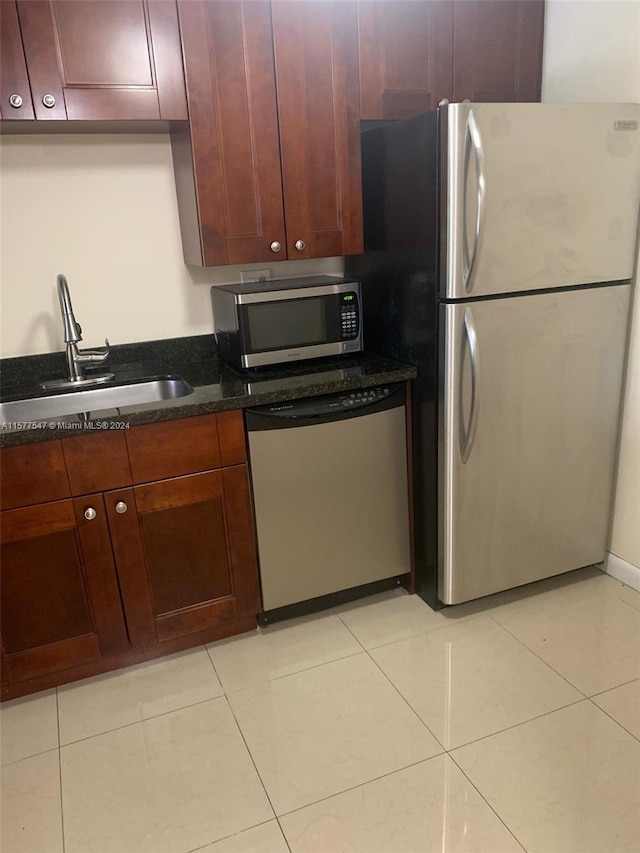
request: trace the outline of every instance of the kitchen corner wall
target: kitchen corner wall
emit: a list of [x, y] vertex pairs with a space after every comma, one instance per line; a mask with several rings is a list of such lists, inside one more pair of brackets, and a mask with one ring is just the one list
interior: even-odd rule
[[110, 135], [66, 135], [4, 136], [0, 143], [0, 308], [0, 357], [8, 357], [63, 349], [62, 328], [56, 294], [56, 274], [63, 273], [68, 277], [75, 313], [83, 328], [85, 346], [97, 346], [108, 336], [111, 344], [210, 333], [213, 327], [208, 286], [240, 280], [240, 269], [269, 268], [273, 277], [317, 273], [341, 274], [343, 266], [342, 258], [200, 269], [186, 266], [183, 260], [169, 137], [161, 134]]
[[[544, 101], [579, 102], [640, 101], [640, 4], [635, 0], [547, 0], [542, 97]], [[640, 483], [640, 282], [637, 282], [631, 337], [614, 516], [608, 570], [640, 589]]]

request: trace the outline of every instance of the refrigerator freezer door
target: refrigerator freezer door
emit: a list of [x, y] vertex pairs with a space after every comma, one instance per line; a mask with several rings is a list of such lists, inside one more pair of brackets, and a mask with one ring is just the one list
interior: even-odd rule
[[606, 551], [619, 417], [630, 286], [619, 285], [441, 306], [442, 343], [441, 347], [439, 481], [440, 520], [439, 543], [439, 597], [444, 603], [455, 604], [601, 561]]
[[442, 264], [441, 295], [455, 299], [600, 282], [632, 279], [640, 198], [640, 104], [461, 104], [447, 105], [442, 114], [443, 138], [442, 249], [446, 262]]

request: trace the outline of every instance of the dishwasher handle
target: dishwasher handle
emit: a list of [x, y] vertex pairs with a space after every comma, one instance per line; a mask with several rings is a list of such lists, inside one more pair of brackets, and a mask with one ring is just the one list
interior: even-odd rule
[[372, 414], [403, 406], [406, 398], [404, 382], [392, 385], [380, 386], [334, 394], [281, 402], [265, 406], [245, 409], [245, 418], [248, 431], [262, 431], [278, 429], [289, 429], [335, 422]]

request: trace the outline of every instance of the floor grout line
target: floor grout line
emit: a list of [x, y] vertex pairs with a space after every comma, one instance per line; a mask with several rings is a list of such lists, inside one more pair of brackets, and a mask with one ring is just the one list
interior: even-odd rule
[[[366, 648], [365, 652], [374, 665], [387, 682], [400, 697], [420, 722], [436, 741], [437, 744], [439, 744], [443, 751], [446, 751], [444, 746], [441, 742], [431, 730], [405, 697], [382, 669]], [[349, 631], [353, 634], [349, 626], [346, 626]]]
[[481, 799], [494, 814], [525, 853], [527, 853], [527, 850], [518, 837], [501, 816], [482, 793], [460, 765], [458, 763], [453, 756], [447, 753], [448, 756], [478, 794]]
[[[479, 613], [463, 617], [459, 617], [447, 624], [429, 628], [423, 631], [417, 631], [406, 636], [387, 641], [374, 646], [362, 647], [365, 651], [369, 652], [373, 651], [413, 639], [419, 637], [430, 635], [443, 630], [447, 630], [457, 626], [483, 617], [485, 614]], [[348, 629], [349, 626], [343, 623]]]
[[276, 819], [278, 817], [270, 797], [265, 783], [260, 773], [254, 758], [238, 720], [234, 710], [229, 701], [228, 697], [225, 696], [225, 700], [228, 708], [229, 708], [238, 731], [241, 737], [252, 764], [257, 775], [273, 814]]
[[327, 795], [315, 801], [296, 807], [277, 816], [278, 819], [288, 816], [334, 798], [381, 780], [402, 772], [418, 765], [424, 764], [447, 755], [446, 750], [424, 759], [419, 760], [387, 772], [375, 777]]
[[60, 793], [61, 830], [62, 836], [62, 851], [65, 853], [66, 847], [64, 811], [64, 802], [62, 778], [61, 745], [60, 722], [59, 696], [58, 691], [58, 687], [55, 688], [56, 708], [56, 716], [58, 739], [58, 749], [57, 747]]
[[273, 822], [274, 818], [270, 818], [269, 820], [260, 822], [233, 833], [214, 840], [206, 842], [204, 845], [200, 845], [185, 852], [186, 853], [198, 853], [214, 844], [234, 838], [244, 833]]
[[617, 600], [619, 600], [624, 604], [632, 608], [635, 612], [640, 614], [640, 606], [637, 606], [631, 602], [624, 598], [620, 598]]
[[375, 659], [369, 655], [370, 658], [404, 701], [441, 746], [444, 751], [448, 754], [452, 751], [469, 745], [517, 727], [536, 719], [546, 716], [555, 712], [579, 703], [584, 701], [589, 698], [581, 694], [581, 698], [572, 701], [533, 717], [525, 719], [504, 728], [467, 742], [454, 747], [446, 747], [433, 731], [429, 727], [409, 701], [384, 671]]
[[20, 758], [5, 762], [0, 765], [2, 768], [6, 768], [34, 758], [40, 756], [56, 751], [60, 751], [60, 745], [46, 749], [36, 752], [32, 754], [26, 755]]
[[143, 724], [152, 720], [158, 719], [165, 716], [179, 712], [210, 702], [226, 698], [224, 693], [222, 694], [204, 699], [179, 707], [136, 720], [132, 722], [123, 724], [107, 730], [101, 731], [95, 733], [60, 745], [59, 750], [75, 744], [80, 743], [137, 725]]
[[622, 729], [626, 732], [632, 737], [640, 743], [640, 738], [632, 732], [610, 713], [605, 709], [600, 706], [594, 702], [592, 697], [589, 697], [588, 701], [590, 701], [594, 707], [601, 711]]
[[533, 655], [552, 671], [566, 682], [571, 687], [579, 693], [585, 698], [589, 698], [586, 693], [575, 685], [565, 676], [548, 663], [542, 656], [532, 649], [516, 635], [492, 616], [488, 616], [501, 628]]
[[542, 713], [530, 718], [525, 719], [506, 727], [450, 748], [447, 751], [448, 754], [496, 736], [540, 719], [566, 709], [588, 701], [588, 697], [582, 697], [568, 703]]
[[233, 690], [225, 690], [225, 695], [230, 696], [234, 695], [244, 690], [249, 690], [291, 677], [293, 676], [341, 661], [366, 653], [366, 650], [361, 648], [360, 650], [338, 657], [307, 666], [293, 672], [287, 673], [263, 680], [251, 682], [245, 686], [232, 689]]
[[620, 688], [636, 682], [640, 681], [640, 677], [636, 677], [622, 683], [606, 689], [602, 691], [599, 691], [593, 694], [589, 694], [586, 698], [593, 699], [596, 697], [601, 696], [607, 693], [611, 692]]

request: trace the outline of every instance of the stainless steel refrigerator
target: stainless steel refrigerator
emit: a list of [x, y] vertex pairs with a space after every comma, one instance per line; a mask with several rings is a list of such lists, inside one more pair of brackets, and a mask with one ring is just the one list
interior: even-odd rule
[[640, 200], [640, 105], [478, 104], [448, 104], [427, 115], [366, 130], [362, 137], [366, 254], [346, 260], [347, 273], [363, 280], [365, 346], [419, 366], [413, 401], [415, 548], [418, 591], [431, 605], [454, 604], [604, 560], [611, 512], [632, 279], [634, 275]]

